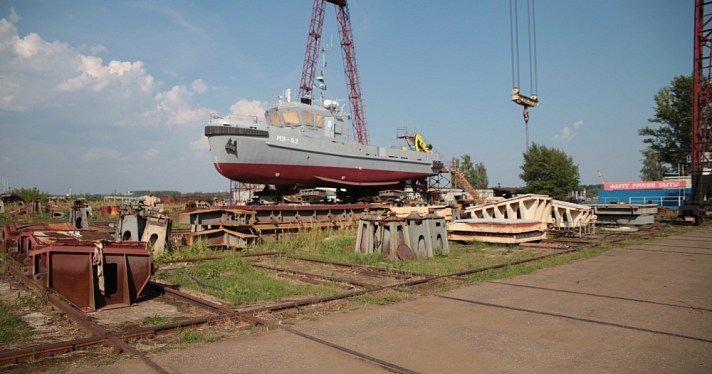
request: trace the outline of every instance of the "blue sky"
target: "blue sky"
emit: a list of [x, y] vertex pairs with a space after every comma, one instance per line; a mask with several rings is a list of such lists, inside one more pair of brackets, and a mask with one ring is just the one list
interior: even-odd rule
[[[228, 190], [230, 183], [213, 168], [203, 133], [210, 113], [260, 113], [282, 90], [299, 87], [313, 1], [73, 1], [0, 0], [0, 174], [15, 188], [38, 188], [49, 193], [106, 193], [138, 189], [194, 191]], [[371, 144], [386, 146], [396, 144], [397, 127], [417, 128], [446, 160], [466, 154], [487, 167], [490, 185], [522, 186], [518, 177], [525, 147], [525, 130], [520, 107], [510, 101], [512, 84], [508, 1], [348, 1]], [[657, 0], [597, 1], [541, 0], [536, 2], [536, 18], [539, 107], [530, 109], [529, 141], [564, 150], [578, 164], [583, 185], [601, 183], [595, 172], [599, 168], [607, 182], [639, 181], [643, 144], [638, 131], [653, 115], [654, 95], [676, 76], [692, 74], [693, 1]], [[329, 56], [328, 79], [330, 93], [346, 98], [341, 54], [337, 46]], [[339, 39], [333, 6], [327, 4], [323, 42]], [[520, 68], [523, 93], [530, 94], [527, 56], [523, 48]]]

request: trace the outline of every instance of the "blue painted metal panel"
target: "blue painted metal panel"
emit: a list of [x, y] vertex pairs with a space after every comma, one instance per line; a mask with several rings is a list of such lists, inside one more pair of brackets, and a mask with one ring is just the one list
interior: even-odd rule
[[598, 193], [598, 204], [618, 203], [641, 204], [656, 204], [660, 207], [672, 209], [678, 209], [681, 204], [691, 195], [691, 188], [685, 189], [655, 189], [633, 190], [620, 190], [610, 191], [600, 190]]

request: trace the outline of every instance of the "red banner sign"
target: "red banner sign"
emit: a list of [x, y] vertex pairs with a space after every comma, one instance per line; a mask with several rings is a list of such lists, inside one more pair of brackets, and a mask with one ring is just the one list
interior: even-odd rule
[[604, 190], [627, 190], [650, 189], [669, 189], [686, 188], [687, 184], [685, 180], [681, 180], [677, 181], [660, 181], [638, 182], [614, 183], [604, 183]]

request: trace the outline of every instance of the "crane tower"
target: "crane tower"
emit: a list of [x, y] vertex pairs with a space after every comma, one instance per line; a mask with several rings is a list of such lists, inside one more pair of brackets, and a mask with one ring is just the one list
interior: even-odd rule
[[703, 0], [695, 0], [694, 51], [693, 85], [692, 122], [691, 179], [692, 183], [692, 193], [689, 199], [679, 210], [679, 216], [686, 218], [690, 218], [698, 223], [712, 204], [708, 199], [712, 193], [712, 175], [704, 173], [704, 163], [710, 164], [709, 155], [712, 150], [712, 145], [710, 137], [710, 132], [712, 125], [712, 10], [709, 3]]
[[314, 0], [307, 46], [301, 80], [299, 96], [308, 100], [313, 98], [312, 92], [313, 88], [323, 25], [326, 1], [335, 4], [336, 16], [339, 28], [345, 74], [355, 139], [361, 144], [368, 145], [369, 141], [364, 108], [360, 84], [349, 11], [346, 0]]

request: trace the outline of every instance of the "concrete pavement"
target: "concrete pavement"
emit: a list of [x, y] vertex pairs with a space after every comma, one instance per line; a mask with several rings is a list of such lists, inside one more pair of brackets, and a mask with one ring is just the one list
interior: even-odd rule
[[[712, 373], [712, 228], [706, 228], [677, 236], [657, 240], [651, 243], [612, 250], [593, 258], [538, 271], [533, 274], [477, 284], [441, 294], [422, 297], [388, 306], [370, 306], [353, 312], [332, 314], [317, 321], [300, 321], [293, 329], [418, 373]], [[171, 373], [371, 373], [388, 372], [384, 368], [346, 353], [278, 329], [159, 354], [150, 358]], [[137, 373], [149, 372], [139, 360], [131, 359], [85, 372]]]

